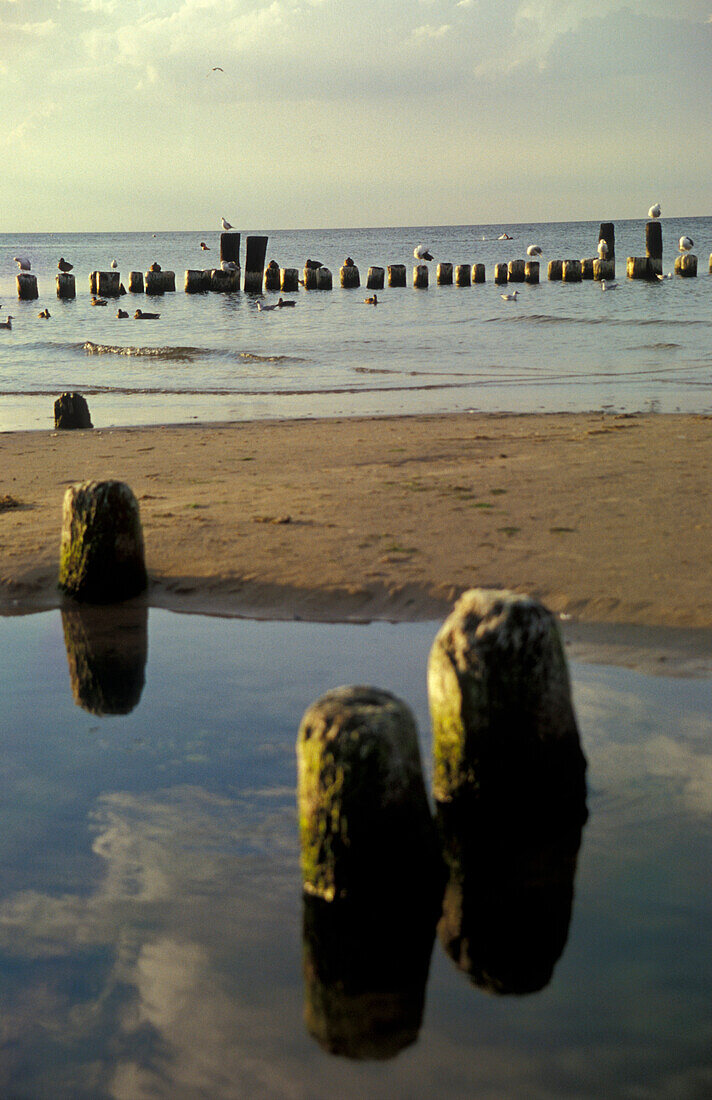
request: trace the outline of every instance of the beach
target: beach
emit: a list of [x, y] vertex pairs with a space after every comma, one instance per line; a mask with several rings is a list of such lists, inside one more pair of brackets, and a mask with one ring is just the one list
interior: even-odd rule
[[4, 504], [0, 516], [0, 612], [11, 615], [60, 606], [57, 576], [63, 498], [67, 484], [110, 477], [129, 483], [139, 502], [145, 541], [150, 605], [181, 611], [276, 618], [409, 620], [441, 617], [468, 587], [503, 587], [537, 596], [568, 624], [610, 644], [632, 630], [632, 646], [672, 628], [684, 628], [699, 653], [709, 652], [712, 633], [712, 514], [709, 508], [712, 422], [709, 415], [481, 414], [283, 421], [59, 432], [39, 431], [2, 434]]

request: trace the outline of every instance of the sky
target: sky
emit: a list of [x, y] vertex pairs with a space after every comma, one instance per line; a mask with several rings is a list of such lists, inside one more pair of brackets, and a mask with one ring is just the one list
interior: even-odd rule
[[218, 228], [223, 215], [238, 228], [262, 229], [490, 223], [641, 217], [659, 200], [665, 217], [712, 214], [712, 143], [709, 130], [712, 64], [712, 0], [0, 0], [0, 232], [151, 231]]

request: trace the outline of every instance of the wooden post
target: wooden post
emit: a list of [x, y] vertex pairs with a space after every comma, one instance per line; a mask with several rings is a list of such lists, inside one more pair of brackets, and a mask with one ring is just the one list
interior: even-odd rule
[[367, 289], [371, 289], [376, 290], [384, 288], [385, 276], [385, 271], [383, 267], [376, 266], [372, 266], [368, 268], [367, 277]]
[[582, 280], [593, 280], [594, 276], [594, 258], [585, 258], [580, 261], [581, 267], [581, 276]]
[[614, 223], [601, 223], [599, 231], [599, 241], [604, 240], [608, 246], [605, 260], [615, 263], [615, 230]]
[[601, 259], [596, 258], [593, 262], [593, 277], [595, 281], [610, 280], [615, 280], [615, 260]]
[[391, 891], [396, 881], [405, 885], [422, 880], [435, 863], [434, 830], [424, 786], [416, 726], [409, 708], [393, 695], [374, 687], [352, 686], [332, 689], [309, 707], [301, 721], [297, 742], [298, 798], [302, 877], [305, 891], [331, 902], [341, 898], [376, 897], [385, 886]]
[[98, 715], [128, 714], [139, 704], [144, 684], [148, 650], [148, 607], [129, 604], [108, 609], [85, 604], [62, 607], [61, 614], [73, 698], [75, 703], [90, 713]]
[[246, 241], [246, 253], [244, 283], [245, 291], [251, 293], [261, 293], [262, 291], [266, 252], [268, 240], [268, 236], [247, 236]]
[[631, 279], [652, 281], [656, 280], [656, 273], [651, 259], [647, 257], [628, 257], [626, 263], [626, 271], [627, 277]]
[[697, 273], [697, 256], [691, 253], [683, 253], [676, 257], [674, 268], [676, 274], [682, 277], [696, 277]]
[[413, 287], [419, 289], [427, 288], [429, 284], [429, 272], [426, 264], [415, 265], [413, 269]]
[[19, 272], [16, 277], [16, 282], [18, 299], [28, 301], [38, 299], [38, 292], [37, 279], [35, 275], [27, 272]]
[[562, 266], [562, 281], [575, 283], [582, 281], [581, 260], [564, 260]]
[[360, 287], [360, 275], [358, 267], [354, 264], [343, 264], [340, 269], [340, 284], [342, 288], [350, 289]]
[[304, 288], [308, 290], [317, 288], [317, 269], [310, 266], [305, 266], [303, 270], [303, 282]]
[[323, 266], [316, 270], [316, 289], [321, 290], [332, 290], [333, 284], [333, 278], [331, 270]]
[[128, 289], [129, 293], [144, 293], [144, 282], [143, 273], [138, 271], [130, 271], [128, 279]]
[[68, 595], [80, 601], [106, 603], [128, 599], [141, 593], [147, 586], [143, 537], [137, 501], [129, 486], [122, 482], [109, 480], [84, 482], [70, 486], [65, 492], [60, 552], [59, 587]]
[[58, 272], [56, 279], [57, 298], [64, 300], [75, 299], [76, 295], [75, 277], [72, 273], [64, 272]]
[[549, 281], [559, 281], [562, 279], [563, 265], [563, 260], [551, 260], [548, 264], [547, 272]]
[[175, 271], [162, 270], [164, 292], [175, 292]]
[[241, 236], [240, 232], [232, 231], [220, 233], [220, 261], [235, 262], [239, 268], [241, 266], [240, 259], [240, 250]]
[[539, 283], [540, 279], [540, 265], [538, 261], [531, 260], [526, 262], [525, 263], [524, 275], [526, 283], [534, 285]]
[[456, 285], [461, 287], [464, 286], [470, 286], [472, 282], [471, 273], [471, 265], [467, 264], [461, 264], [456, 266], [454, 276]]
[[388, 273], [388, 287], [406, 287], [406, 266], [402, 264], [388, 265], [387, 271]]
[[521, 283], [525, 281], [525, 261], [521, 259], [510, 260], [507, 266], [508, 281], [514, 283]]
[[266, 267], [264, 271], [264, 288], [266, 291], [275, 292], [280, 289], [281, 271], [276, 261], [272, 260]]
[[94, 273], [96, 276], [96, 289], [95, 294], [100, 297], [120, 297], [120, 272], [112, 270], [111, 271], [98, 271]]
[[55, 430], [89, 429], [93, 427], [90, 416], [88, 405], [85, 398], [78, 392], [64, 392], [54, 403], [54, 424]]
[[145, 292], [147, 295], [158, 296], [164, 294], [165, 288], [162, 271], [147, 271], [145, 274]]
[[[185, 281], [184, 286], [185, 292], [191, 294], [208, 292], [209, 287], [210, 277], [207, 271], [200, 269], [188, 269], [185, 273]], [[129, 282], [129, 290], [131, 286]]]
[[94, 271], [89, 274], [89, 286], [91, 295], [96, 296], [98, 292], [98, 272]]
[[472, 284], [478, 284], [485, 283], [486, 279], [485, 266], [483, 263], [477, 263], [472, 266]]
[[442, 262], [437, 265], [436, 272], [436, 280], [438, 285], [453, 285], [453, 263]]
[[508, 282], [508, 264], [503, 262], [495, 264], [494, 281], [496, 285], [502, 285]]
[[663, 247], [662, 226], [659, 220], [651, 220], [646, 225], [646, 255], [651, 261], [651, 268], [654, 273], [661, 276], [663, 272]]
[[239, 284], [240, 272], [238, 268], [234, 271], [217, 268], [209, 271], [209, 289], [214, 292], [225, 293], [234, 292], [239, 290]]
[[299, 273], [297, 268], [285, 268], [280, 270], [280, 289], [285, 292], [296, 292], [299, 288]]

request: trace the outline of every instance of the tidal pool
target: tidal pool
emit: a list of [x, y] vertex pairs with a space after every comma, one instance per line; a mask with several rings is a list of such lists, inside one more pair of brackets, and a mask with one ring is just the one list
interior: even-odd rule
[[[410, 705], [418, 720], [426, 775], [431, 771], [424, 669], [437, 623], [348, 625], [258, 622], [149, 611], [122, 617], [102, 637], [102, 615], [50, 613], [2, 619], [0, 894], [0, 1095], [15, 1098], [309, 1098], [616, 1098], [688, 1100], [712, 1094], [712, 680], [653, 677], [608, 666], [572, 664], [576, 711], [588, 761], [589, 815], [578, 851], [567, 851], [574, 892], [537, 893], [537, 922], [558, 928], [557, 936], [532, 936], [531, 894], [487, 880], [487, 859], [473, 897], [484, 912], [495, 898], [512, 942], [506, 965], [545, 974], [543, 988], [527, 993], [506, 992], [518, 984], [476, 981], [461, 966], [490, 947], [471, 937], [455, 964], [443, 921], [428, 937], [401, 937], [385, 913], [339, 935], [340, 958], [321, 958], [320, 922], [303, 907], [295, 803], [295, 740], [300, 717], [312, 699], [338, 684], [370, 683], [394, 692]], [[553, 853], [533, 853], [527, 829], [520, 846], [548, 879]], [[343, 1014], [334, 1031], [328, 1013]]]

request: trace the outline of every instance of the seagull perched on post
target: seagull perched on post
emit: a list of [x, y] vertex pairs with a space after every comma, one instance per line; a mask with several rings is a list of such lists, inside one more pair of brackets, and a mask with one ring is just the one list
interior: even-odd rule
[[660, 218], [661, 214], [661, 208], [659, 203], [656, 203], [649, 209], [648, 213], [648, 217], [654, 219]]
[[29, 272], [31, 269], [31, 262], [29, 257], [22, 255], [13, 258], [15, 262], [19, 265], [20, 271], [25, 272]]
[[682, 254], [690, 251], [694, 244], [694, 241], [690, 237], [686, 236], [682, 236], [679, 241], [679, 250]]
[[603, 239], [600, 239], [597, 248], [598, 256], [601, 260], [605, 260], [607, 256], [609, 249], [607, 242]]
[[227, 232], [235, 228], [223, 217], [221, 219], [221, 223], [222, 229]]
[[413, 253], [415, 259], [419, 260], [432, 261], [433, 257], [428, 247], [423, 245], [417, 245]]

